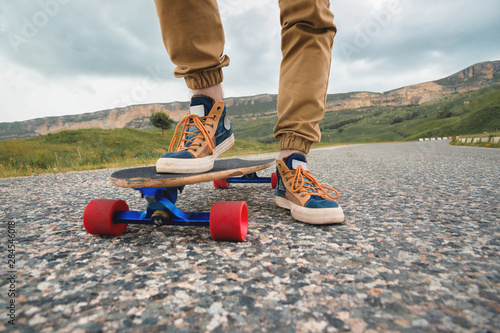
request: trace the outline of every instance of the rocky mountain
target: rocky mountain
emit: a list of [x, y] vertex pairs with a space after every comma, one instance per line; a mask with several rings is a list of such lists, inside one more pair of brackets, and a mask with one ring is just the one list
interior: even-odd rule
[[135, 105], [122, 108], [118, 108], [77, 115], [71, 115], [55, 117], [48, 117], [19, 122], [5, 123], [0, 123], [0, 139], [20, 138], [38, 136], [65, 130], [91, 128], [105, 128], [103, 129], [130, 127], [135, 128], [146, 128], [151, 126], [149, 118], [151, 114], [157, 110], [165, 110], [174, 120], [180, 120], [187, 112], [188, 102], [175, 102], [166, 104], [155, 104]]
[[345, 94], [341, 94], [329, 95], [327, 101], [327, 111], [335, 111], [345, 109], [354, 109], [362, 107], [379, 106], [414, 105], [418, 105], [440, 99], [449, 95], [457, 93], [464, 93], [486, 87], [492, 84], [500, 81], [500, 61], [493, 61], [476, 64], [445, 78], [435, 81], [412, 85], [389, 91], [383, 93], [363, 92], [356, 92]]
[[[356, 92], [327, 95], [327, 112], [331, 112], [346, 109], [377, 106], [417, 105], [437, 100], [452, 94], [467, 92], [488, 86], [496, 82], [500, 82], [500, 61], [492, 61], [473, 65], [459, 72], [445, 78], [435, 81], [412, 85], [381, 93], [369, 92]], [[182, 119], [188, 112], [188, 102], [174, 102], [153, 104], [137, 105], [76, 115], [42, 118], [19, 122], [5, 123], [0, 123], [0, 139], [19, 138], [37, 136], [68, 129], [97, 128], [121, 128], [125, 127], [140, 128], [147, 128], [151, 126], [149, 116], [155, 111], [159, 110], [167, 112], [176, 122]], [[226, 102], [233, 120], [263, 118], [275, 116], [277, 96], [268, 94], [254, 96], [226, 98]]]

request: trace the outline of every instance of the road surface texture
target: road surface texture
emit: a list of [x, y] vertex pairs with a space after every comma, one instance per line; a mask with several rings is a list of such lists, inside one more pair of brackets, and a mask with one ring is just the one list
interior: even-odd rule
[[[499, 174], [500, 150], [453, 146], [438, 141], [426, 142], [359, 145], [315, 150], [311, 152], [309, 166], [322, 182], [338, 189], [346, 217], [345, 224], [334, 226], [313, 226], [295, 222], [284, 209], [276, 207], [269, 184], [249, 185], [233, 184], [229, 190], [216, 190], [211, 183], [188, 186], [177, 202], [182, 209], [209, 212], [213, 201], [246, 200], [249, 206], [249, 232], [247, 241], [240, 243], [212, 241], [207, 227], [132, 226], [120, 237], [91, 236], [85, 232], [82, 222], [83, 207], [94, 198], [123, 199], [135, 210], [145, 209], [145, 202], [136, 191], [114, 187], [108, 180], [111, 170], [55, 174], [0, 180], [2, 235], [1, 331], [24, 332], [198, 332], [202, 331], [223, 332], [500, 332], [500, 242], [499, 213], [500, 179]], [[8, 267], [8, 223], [15, 229], [15, 266]], [[9, 324], [9, 314], [15, 316], [15, 326]], [[15, 289], [15, 296], [8, 292]]]

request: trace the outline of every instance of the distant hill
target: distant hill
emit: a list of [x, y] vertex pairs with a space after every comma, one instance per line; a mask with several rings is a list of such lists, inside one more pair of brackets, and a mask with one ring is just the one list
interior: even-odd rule
[[[488, 87], [500, 81], [500, 61], [492, 61], [473, 65], [459, 72], [442, 79], [435, 81], [412, 85], [381, 93], [369, 92], [356, 92], [337, 94], [331, 94], [327, 95], [326, 115], [322, 125], [327, 135], [329, 130], [337, 131], [343, 127], [355, 123], [362, 123], [356, 118], [365, 117], [367, 112], [383, 112], [382, 108], [390, 108], [415, 107], [442, 100], [448, 97], [462, 95], [483, 88]], [[42, 118], [19, 122], [5, 123], [0, 123], [0, 139], [23, 138], [43, 135], [63, 130], [93, 128], [101, 128], [106, 129], [127, 127], [140, 129], [151, 127], [149, 120], [151, 113], [157, 110], [164, 110], [177, 122], [188, 113], [189, 102], [174, 102], [153, 104], [137, 105], [76, 115]], [[268, 130], [276, 115], [276, 95], [265, 94], [256, 96], [227, 98], [226, 102], [230, 110], [230, 115], [236, 127], [241, 120], [255, 120], [257, 124], [263, 124], [261, 131]], [[391, 112], [386, 109], [388, 118]], [[348, 122], [342, 126], [342, 121]]]
[[[320, 125], [323, 143], [348, 143], [416, 140], [420, 138], [454, 136], [487, 132], [500, 134], [500, 82], [489, 86], [462, 94], [456, 93], [430, 102], [419, 104], [376, 106], [371, 106], [327, 112]], [[258, 118], [251, 121], [243, 119], [233, 121], [235, 137], [240, 140], [268, 143], [276, 142], [272, 135], [277, 116], [266, 118]]]
[[419, 104], [369, 107], [338, 111], [334, 118], [333, 113], [327, 113], [321, 124], [322, 133], [324, 142], [367, 142], [390, 141], [403, 141], [416, 140], [420, 138], [447, 137], [487, 132], [492, 133], [500, 131], [500, 83], [496, 83], [489, 86], [468, 92], [453, 94], [430, 102]]
[[476, 64], [454, 74], [440, 80], [412, 85], [389, 91], [383, 93], [363, 92], [355, 92], [343, 94], [328, 95], [327, 102], [327, 111], [334, 111], [348, 109], [354, 109], [362, 107], [383, 106], [391, 106], [418, 105], [437, 100], [450, 95], [458, 93], [461, 94], [486, 87], [492, 84], [500, 81], [500, 61], [493, 61]]

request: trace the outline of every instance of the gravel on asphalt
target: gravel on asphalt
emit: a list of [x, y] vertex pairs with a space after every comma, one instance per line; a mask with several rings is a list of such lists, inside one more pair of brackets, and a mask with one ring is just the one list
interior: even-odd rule
[[[24, 332], [200, 332], [500, 332], [500, 242], [499, 213], [500, 179], [499, 174], [500, 150], [453, 146], [438, 141], [344, 146], [312, 150], [309, 156], [309, 167], [321, 182], [338, 190], [347, 221], [342, 225], [314, 226], [294, 221], [287, 211], [276, 206], [273, 192], [268, 184], [251, 185], [233, 184], [228, 190], [216, 190], [210, 182], [187, 186], [177, 202], [182, 210], [209, 211], [214, 201], [244, 200], [249, 206], [249, 230], [247, 240], [241, 243], [213, 241], [207, 227], [151, 226], [130, 225], [123, 235], [117, 237], [89, 235], [83, 229], [82, 216], [86, 203], [95, 198], [124, 199], [133, 210], [144, 210], [145, 202], [136, 191], [113, 186], [108, 179], [113, 170], [104, 170], [0, 179], [0, 215], [2, 238], [1, 331]], [[15, 265], [8, 267], [9, 254], [15, 255]], [[14, 311], [15, 326], [8, 323]], [[15, 244], [15, 250], [9, 252], [8, 244]], [[260, 174], [270, 175], [273, 167]], [[15, 231], [14, 242], [7, 242]]]

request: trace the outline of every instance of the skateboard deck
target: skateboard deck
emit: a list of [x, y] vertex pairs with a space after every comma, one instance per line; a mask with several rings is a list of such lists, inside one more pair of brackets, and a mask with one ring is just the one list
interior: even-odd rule
[[207, 172], [190, 174], [164, 174], [156, 173], [156, 167], [152, 166], [132, 168], [125, 169], [114, 172], [110, 177], [111, 182], [116, 186], [128, 188], [148, 188], [171, 187], [176, 187], [221, 179], [250, 174], [266, 169], [274, 165], [276, 159], [254, 160], [245, 160], [234, 158], [230, 159], [215, 160], [213, 169]]
[[221, 189], [228, 188], [230, 183], [271, 183], [272, 188], [277, 187], [277, 176], [274, 172], [271, 177], [259, 177], [255, 172], [265, 169], [274, 165], [275, 159], [257, 160], [225, 159], [215, 161], [214, 168], [208, 172], [193, 174], [157, 174], [155, 166], [124, 169], [114, 172], [110, 177], [113, 184], [121, 187], [132, 188], [140, 192], [147, 202], [147, 208], [143, 211], [130, 211], [126, 202], [122, 200], [95, 199], [88, 203], [83, 213], [83, 224], [88, 233], [96, 235], [120, 235], [125, 232], [128, 224], [199, 226], [209, 226], [213, 240], [244, 241], [246, 237], [248, 228], [248, 209], [245, 201], [214, 202], [210, 212], [189, 212], [179, 209], [176, 205], [178, 195], [186, 185], [209, 181], [214, 181], [214, 187]]

